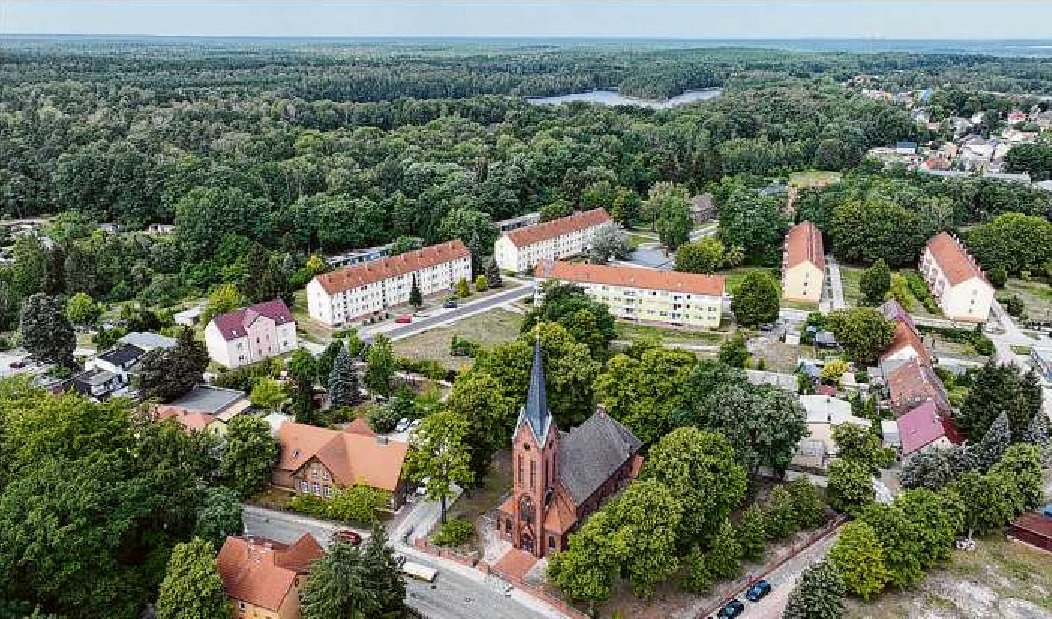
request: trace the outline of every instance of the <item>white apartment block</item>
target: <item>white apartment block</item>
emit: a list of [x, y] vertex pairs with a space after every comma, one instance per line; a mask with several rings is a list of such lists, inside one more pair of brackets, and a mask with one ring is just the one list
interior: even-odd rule
[[576, 284], [591, 298], [607, 305], [615, 318], [658, 322], [715, 329], [720, 326], [725, 280], [722, 276], [696, 274], [647, 268], [595, 265], [546, 260], [537, 265], [534, 275], [540, 280], [553, 280]]
[[226, 368], [235, 368], [289, 352], [298, 347], [295, 321], [285, 303], [280, 298], [216, 316], [210, 321], [205, 330], [206, 347], [212, 360]]
[[928, 240], [919, 264], [919, 269], [944, 315], [949, 319], [973, 322], [983, 322], [987, 320], [995, 292], [976, 262], [967, 252], [959, 240], [944, 231]]
[[377, 314], [389, 308], [408, 303], [412, 284], [415, 279], [423, 297], [454, 288], [459, 279], [471, 280], [471, 259], [469, 250], [459, 239], [445, 243], [427, 247], [398, 255], [348, 266], [338, 270], [316, 276], [307, 286], [308, 313], [312, 318], [332, 327], [341, 326], [355, 319]]
[[499, 268], [509, 271], [524, 272], [534, 267], [543, 260], [557, 260], [584, 253], [588, 250], [597, 231], [603, 227], [612, 224], [612, 220], [604, 209], [598, 208], [550, 221], [507, 231], [495, 242], [494, 257]]

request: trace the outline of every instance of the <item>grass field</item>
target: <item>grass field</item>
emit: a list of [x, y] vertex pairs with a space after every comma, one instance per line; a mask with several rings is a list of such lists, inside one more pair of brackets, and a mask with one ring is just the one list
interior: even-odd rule
[[727, 292], [733, 295], [735, 290], [748, 273], [758, 271], [766, 271], [778, 281], [780, 275], [776, 269], [763, 267], [738, 267], [736, 268], [719, 271], [716, 274], [724, 276], [725, 280], [725, 285]]
[[789, 177], [788, 183], [792, 186], [799, 187], [807, 187], [822, 186], [838, 182], [841, 178], [841, 173], [836, 172], [813, 170], [808, 171], [794, 172]]
[[849, 599], [845, 616], [851, 619], [878, 617], [973, 617], [1034, 618], [1052, 616], [1052, 554], [999, 537], [979, 540], [976, 551], [954, 551], [953, 561], [946, 568], [930, 573], [924, 581], [911, 589], [887, 591], [868, 604], [854, 598]]
[[393, 342], [395, 354], [414, 359], [431, 359], [439, 362], [443, 367], [458, 370], [470, 363], [470, 358], [450, 356], [449, 348], [454, 334], [486, 347], [515, 339], [519, 334], [523, 319], [521, 314], [502, 309], [493, 309], [461, 320], [450, 325], [433, 328]]
[[652, 243], [658, 241], [657, 237], [638, 233], [630, 233], [628, 236], [629, 244], [632, 249], [635, 249], [641, 245], [647, 243]]
[[845, 301], [848, 306], [856, 306], [861, 305], [860, 278], [864, 270], [863, 268], [840, 265], [840, 271]]
[[682, 343], [715, 344], [722, 342], [728, 334], [724, 332], [714, 331], [699, 331], [669, 328], [620, 321], [617, 323], [618, 339], [635, 341], [647, 338], [656, 339], [662, 341], [672, 341]]
[[1026, 281], [1019, 279], [1013, 278], [1008, 280], [1004, 289], [997, 292], [999, 296], [1017, 294], [1024, 303], [1028, 317], [1037, 320], [1052, 320], [1052, 284], [1040, 281]]

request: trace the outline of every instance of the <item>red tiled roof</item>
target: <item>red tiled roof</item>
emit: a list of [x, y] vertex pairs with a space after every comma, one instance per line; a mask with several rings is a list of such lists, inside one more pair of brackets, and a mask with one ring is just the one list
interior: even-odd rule
[[960, 243], [948, 233], [943, 232], [929, 239], [927, 247], [947, 279], [952, 286], [976, 277], [986, 282], [984, 274], [974, 262]]
[[909, 454], [920, 449], [945, 436], [952, 444], [960, 444], [962, 438], [954, 423], [947, 417], [939, 413], [934, 402], [928, 401], [914, 408], [905, 414], [899, 417], [897, 421], [903, 454]]
[[785, 268], [790, 268], [804, 262], [810, 262], [823, 271], [825, 266], [823, 242], [821, 232], [813, 222], [805, 221], [792, 227], [788, 232], [785, 239]]
[[592, 210], [575, 213], [569, 216], [509, 231], [504, 235], [517, 247], [523, 247], [576, 231], [595, 226], [611, 221], [609, 214], [602, 208], [592, 209]]
[[915, 330], [911, 329], [909, 325], [903, 321], [896, 321], [896, 325], [894, 337], [891, 343], [881, 356], [882, 360], [887, 358], [908, 347], [912, 347], [922, 361], [927, 364], [931, 364], [931, 357], [923, 341]]
[[893, 406], [900, 412], [904, 412], [929, 400], [933, 401], [940, 412], [949, 414], [950, 408], [945, 388], [930, 366], [915, 359], [911, 359], [888, 373], [887, 382]]
[[722, 296], [724, 289], [724, 277], [717, 275], [705, 275], [639, 267], [629, 267], [585, 264], [560, 261], [542, 260], [535, 268], [535, 276], [539, 278], [551, 278], [569, 282], [632, 287], [713, 296]]
[[155, 408], [154, 417], [155, 421], [161, 422], [168, 419], [173, 419], [187, 430], [199, 431], [204, 429], [217, 418], [215, 415], [193, 411], [181, 407], [168, 405], [160, 405]]
[[308, 572], [310, 562], [322, 557], [325, 553], [315, 539], [308, 534], [304, 534], [294, 545], [289, 546], [267, 539], [228, 536], [217, 558], [219, 571], [224, 584], [224, 591], [229, 597], [276, 612], [280, 609], [291, 589], [297, 576]]
[[348, 266], [332, 272], [318, 275], [315, 279], [329, 295], [392, 278], [399, 277], [408, 273], [437, 265], [457, 259], [470, 257], [470, 252], [460, 239], [411, 251], [395, 256]]
[[880, 309], [885, 319], [904, 323], [915, 333], [919, 336], [919, 332], [910, 314], [903, 308], [899, 302], [893, 299], [890, 299], [881, 305]]
[[397, 486], [408, 447], [406, 443], [391, 441], [381, 443], [378, 438], [349, 431], [339, 431], [286, 421], [280, 427], [278, 436], [281, 452], [277, 468], [291, 472], [298, 470], [315, 456], [332, 474], [338, 485], [345, 487], [358, 483], [393, 492]]
[[343, 431], [346, 432], [371, 437], [375, 437], [376, 435], [364, 417], [358, 417], [348, 425]]
[[272, 319], [278, 326], [293, 321], [292, 315], [284, 302], [278, 298], [258, 304], [216, 316], [212, 319], [224, 339], [228, 341], [247, 336], [247, 328], [257, 319], [262, 316]]

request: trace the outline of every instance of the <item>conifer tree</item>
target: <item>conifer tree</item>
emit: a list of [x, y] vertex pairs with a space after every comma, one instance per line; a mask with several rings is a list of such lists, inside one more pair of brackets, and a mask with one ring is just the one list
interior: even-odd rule
[[486, 269], [486, 274], [485, 272], [487, 283], [489, 288], [499, 288], [503, 286], [500, 269], [496, 262], [496, 260], [491, 258], [488, 263]]
[[1052, 463], [1052, 447], [1050, 447], [1050, 441], [1048, 431], [1048, 418], [1042, 411], [1038, 411], [1033, 417], [1024, 435], [1024, 441], [1032, 444], [1038, 447], [1040, 451], [1043, 465], [1047, 467]]
[[980, 443], [970, 449], [973, 462], [980, 472], [985, 472], [998, 462], [1008, 448], [1011, 441], [1011, 434], [1007, 414], [1002, 412], [995, 420], [986, 433]]
[[330, 400], [330, 407], [334, 409], [353, 406], [359, 402], [359, 380], [353, 359], [345, 347], [337, 355], [330, 375], [328, 387]]
[[416, 276], [414, 274], [409, 295], [409, 304], [414, 307], [421, 307], [423, 303], [422, 295], [418, 283]]
[[729, 520], [725, 520], [712, 543], [712, 547], [706, 558], [707, 565], [713, 576], [721, 578], [729, 578], [737, 575], [740, 570], [740, 562], [742, 555], [742, 549], [734, 529]]

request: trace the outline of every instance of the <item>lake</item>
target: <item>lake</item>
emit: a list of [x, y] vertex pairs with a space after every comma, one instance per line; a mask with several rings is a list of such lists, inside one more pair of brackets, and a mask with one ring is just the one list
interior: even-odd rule
[[603, 105], [629, 105], [654, 109], [665, 109], [672, 108], [689, 103], [715, 98], [722, 93], [722, 89], [714, 88], [701, 90], [688, 91], [664, 101], [654, 100], [623, 96], [615, 91], [603, 90], [539, 98], [527, 98], [528, 103], [536, 105], [551, 105], [577, 101], [602, 104]]

